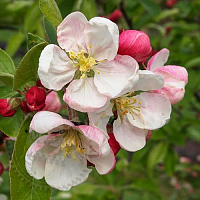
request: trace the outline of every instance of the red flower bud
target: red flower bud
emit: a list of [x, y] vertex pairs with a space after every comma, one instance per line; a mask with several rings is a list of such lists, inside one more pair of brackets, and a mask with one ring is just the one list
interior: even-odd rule
[[172, 28], [173, 27], [169, 26], [167, 27], [166, 28], [166, 33], [167, 35], [171, 32]]
[[2, 163], [0, 161], [0, 176], [1, 176], [4, 170], [4, 167]]
[[117, 23], [120, 18], [123, 17], [123, 12], [122, 14], [121, 10], [117, 9], [109, 15], [108, 19], [109, 19], [114, 22]]
[[150, 40], [148, 36], [148, 35], [141, 31], [131, 30], [127, 30], [123, 32], [122, 32], [119, 37], [119, 45], [118, 54], [123, 55], [128, 55], [132, 57], [137, 61], [140, 62], [144, 62], [151, 54], [152, 48], [150, 44]]
[[146, 142], [147, 141], [151, 138], [152, 135], [152, 131], [150, 130], [149, 129], [148, 134], [146, 138]]
[[38, 111], [42, 110], [45, 106], [45, 104], [46, 94], [44, 90], [36, 86], [31, 87], [27, 92], [26, 95], [26, 99], [27, 105], [31, 112], [32, 111]]
[[108, 142], [110, 146], [113, 151], [114, 154], [116, 155], [119, 151], [121, 148], [119, 144], [116, 140], [113, 133], [108, 133], [110, 138], [109, 138]]
[[167, 0], [166, 5], [169, 7], [173, 7], [177, 2], [177, 0]]
[[12, 116], [16, 113], [16, 109], [12, 109], [11, 101], [12, 102], [10, 99], [0, 99], [0, 114], [4, 117], [10, 117]]
[[31, 112], [31, 111], [28, 106], [26, 101], [24, 100], [20, 103], [20, 107], [22, 111], [26, 114], [30, 112]]

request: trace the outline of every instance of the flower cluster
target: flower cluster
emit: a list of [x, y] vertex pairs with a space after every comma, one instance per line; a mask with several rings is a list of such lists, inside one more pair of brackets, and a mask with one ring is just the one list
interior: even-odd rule
[[[133, 152], [139, 150], [144, 147], [151, 134], [151, 131], [162, 127], [169, 121], [171, 112], [171, 105], [179, 102], [183, 97], [185, 92], [184, 88], [187, 83], [187, 72], [183, 67], [172, 65], [165, 65], [169, 55], [169, 50], [163, 49], [150, 58], [147, 64], [145, 64], [152, 51], [149, 38], [144, 32], [133, 30], [124, 31], [120, 36], [117, 25], [108, 19], [99, 17], [92, 18], [88, 21], [82, 13], [74, 12], [67, 16], [57, 28], [57, 38], [59, 46], [52, 44], [47, 45], [42, 52], [39, 61], [38, 75], [43, 86], [50, 91], [64, 91], [63, 99], [71, 110], [88, 113], [89, 124], [78, 125], [56, 113], [59, 109], [52, 109], [53, 105], [46, 107], [46, 111], [37, 112], [34, 116], [30, 125], [30, 129], [42, 134], [47, 133], [36, 140], [29, 149], [26, 155], [26, 168], [29, 174], [37, 179], [45, 178], [46, 182], [52, 187], [65, 191], [85, 181], [91, 171], [90, 166], [94, 166], [99, 174], [107, 174], [114, 168], [116, 160], [115, 156], [120, 148]], [[26, 95], [28, 108], [37, 111], [45, 109], [46, 94], [34, 86]], [[138, 66], [141, 61], [143, 70]]]

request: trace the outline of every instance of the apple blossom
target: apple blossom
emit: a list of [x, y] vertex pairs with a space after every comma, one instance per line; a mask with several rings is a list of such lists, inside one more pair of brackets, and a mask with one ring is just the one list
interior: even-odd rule
[[117, 25], [107, 19], [99, 17], [92, 18], [88, 21], [82, 13], [78, 12], [75, 12], [68, 15], [57, 28], [57, 36], [59, 47], [53, 44], [47, 45], [42, 52], [39, 61], [38, 73], [42, 83], [46, 88], [58, 91], [66, 85], [69, 84], [63, 98], [66, 103], [72, 108], [82, 112], [90, 112], [98, 109], [106, 103], [108, 98], [117, 96], [121, 92], [125, 85], [128, 87], [132, 87], [138, 79], [138, 71], [139, 67], [136, 61], [129, 56], [117, 55], [119, 34]]
[[[140, 93], [135, 95], [135, 92], [130, 92], [132, 93], [125, 94], [116, 98], [111, 99], [107, 104], [98, 111], [89, 113], [88, 114], [90, 122], [90, 125], [98, 127], [105, 131], [109, 118], [113, 115], [112, 111], [113, 107], [117, 109], [117, 118], [113, 124], [113, 132], [116, 139], [122, 148], [129, 151], [136, 151], [144, 147], [149, 130], [157, 129], [165, 125], [170, 118], [171, 109], [171, 105], [168, 99], [160, 94], [145, 92]], [[141, 84], [135, 86], [135, 91], [138, 90], [145, 91], [157, 89], [163, 86], [162, 78], [154, 74], [149, 72], [148, 70], [144, 70], [145, 72], [144, 74], [142, 70], [140, 73], [141, 75], [139, 81], [137, 81]], [[146, 77], [150, 77], [147, 85], [146, 78]]]
[[49, 135], [43, 135], [35, 141], [27, 151], [25, 159], [27, 172], [36, 179], [41, 179], [45, 177], [46, 182], [51, 186], [60, 190], [67, 191], [73, 186], [80, 184], [86, 180], [91, 170], [87, 168], [87, 161], [93, 164], [97, 170], [99, 174], [105, 174], [110, 172], [113, 168], [115, 164], [115, 156], [108, 143], [108, 141], [104, 133], [100, 129], [85, 125], [76, 126], [68, 120], [64, 119], [59, 115], [55, 113], [47, 111], [42, 111], [35, 114], [30, 125], [30, 131], [34, 130], [39, 133], [49, 133]]
[[153, 72], [158, 75], [162, 76], [164, 79], [164, 87], [161, 89], [155, 90], [154, 92], [161, 94], [168, 98], [170, 100], [171, 104], [175, 104], [179, 102], [183, 99], [185, 92], [185, 85], [187, 84], [188, 80], [188, 74], [186, 69], [180, 66], [172, 65], [168, 65], [164, 66], [164, 65], [167, 61], [169, 54], [169, 50], [165, 48], [164, 48], [153, 56], [148, 62], [147, 66], [147, 70], [149, 70]]
[[127, 30], [123, 32], [122, 32], [119, 37], [119, 45], [118, 54], [123, 55], [127, 55], [131, 56], [139, 62], [143, 62], [151, 55], [152, 47], [151, 47], [149, 38], [147, 34], [141, 31], [133, 30]]

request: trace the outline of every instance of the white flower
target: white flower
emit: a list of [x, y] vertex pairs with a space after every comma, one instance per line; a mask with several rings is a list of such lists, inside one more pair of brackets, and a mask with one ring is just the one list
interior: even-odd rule
[[[39, 133], [54, 133], [47, 135], [43, 135], [34, 142], [28, 150], [26, 154], [25, 161], [27, 172], [36, 179], [41, 179], [45, 177], [46, 182], [51, 186], [60, 190], [67, 191], [73, 186], [80, 184], [86, 180], [91, 170], [87, 168], [87, 161], [93, 163], [99, 174], [105, 174], [110, 172], [113, 168], [115, 164], [115, 157], [113, 152], [109, 145], [106, 137], [100, 129], [84, 125], [76, 126], [68, 120], [64, 119], [59, 115], [55, 113], [47, 111], [41, 111], [34, 116], [30, 125], [30, 131], [34, 130]], [[55, 132], [60, 132], [56, 134]]]
[[117, 55], [119, 35], [118, 26], [106, 18], [96, 17], [88, 21], [82, 13], [78, 12], [74, 12], [66, 17], [58, 27], [57, 32], [57, 36], [60, 47], [53, 44], [48, 45], [42, 52], [39, 63], [38, 73], [42, 83], [47, 89], [59, 90], [64, 86], [70, 83], [63, 98], [66, 103], [72, 108], [82, 112], [91, 112], [96, 110], [103, 106], [107, 101], [108, 98], [112, 98], [121, 93], [124, 87], [132, 87], [138, 79], [138, 71], [139, 67], [137, 62], [129, 56], [125, 56]]

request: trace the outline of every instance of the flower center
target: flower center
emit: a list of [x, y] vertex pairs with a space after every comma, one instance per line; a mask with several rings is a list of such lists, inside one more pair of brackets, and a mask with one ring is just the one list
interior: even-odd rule
[[71, 60], [72, 60], [74, 64], [72, 65], [75, 67], [79, 66], [79, 70], [81, 73], [81, 74], [80, 78], [84, 78], [86, 75], [86, 74], [90, 72], [90, 70], [92, 70], [94, 65], [98, 64], [94, 58], [89, 56], [84, 50], [81, 50], [77, 55], [72, 51], [69, 52], [69, 56]]
[[77, 153], [82, 154], [86, 151], [85, 150], [82, 144], [81, 138], [81, 134], [77, 131], [73, 129], [70, 129], [65, 136], [64, 139], [63, 143], [61, 145], [61, 149], [65, 151], [64, 154], [65, 156], [69, 156], [71, 155], [74, 160], [77, 160], [75, 155], [74, 153], [74, 149], [75, 149]]
[[142, 103], [135, 98], [133, 97], [128, 96], [131, 94], [127, 94], [129, 95], [126, 95], [119, 97], [115, 99], [115, 104], [119, 112], [118, 113], [120, 116], [121, 120], [123, 120], [123, 116], [127, 114], [128, 113], [132, 115], [133, 119], [135, 119], [134, 115], [139, 116], [139, 118], [141, 114], [140, 113], [140, 107], [141, 109], [140, 104]]

